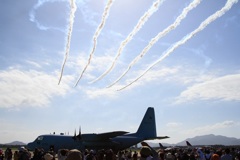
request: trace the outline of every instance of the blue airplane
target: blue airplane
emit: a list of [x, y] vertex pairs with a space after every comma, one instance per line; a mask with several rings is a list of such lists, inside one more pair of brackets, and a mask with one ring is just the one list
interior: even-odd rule
[[154, 109], [153, 107], [149, 107], [146, 112], [138, 129], [136, 133], [130, 133], [123, 131], [118, 131], [108, 132], [96, 134], [97, 133], [85, 134], [81, 134], [81, 130], [79, 128], [79, 133], [80, 134], [76, 135], [76, 130], [74, 136], [66, 135], [55, 135], [57, 134], [42, 135], [38, 136], [35, 141], [27, 144], [27, 148], [30, 150], [34, 150], [36, 148], [41, 148], [46, 151], [51, 148], [57, 151], [60, 149], [77, 149], [81, 150], [88, 149], [111, 149], [115, 151], [124, 150], [145, 140], [164, 139], [170, 137], [164, 136], [158, 137], [156, 131], [156, 126]]

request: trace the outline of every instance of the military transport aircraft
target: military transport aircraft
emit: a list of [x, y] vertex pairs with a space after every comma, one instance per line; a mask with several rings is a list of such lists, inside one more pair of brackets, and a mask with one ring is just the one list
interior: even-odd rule
[[35, 141], [27, 144], [28, 149], [33, 150], [36, 148], [42, 148], [46, 151], [53, 147], [56, 152], [59, 149], [78, 149], [82, 150], [87, 149], [113, 149], [114, 151], [123, 150], [139, 143], [145, 140], [164, 139], [170, 137], [164, 136], [158, 137], [156, 133], [156, 126], [154, 108], [149, 107], [146, 112], [138, 129], [136, 133], [130, 133], [123, 131], [117, 131], [95, 134], [97, 133], [85, 134], [81, 134], [80, 129], [78, 135], [76, 135], [76, 131], [74, 136], [66, 135], [58, 135], [54, 134], [46, 135], [41, 135], [37, 137]]

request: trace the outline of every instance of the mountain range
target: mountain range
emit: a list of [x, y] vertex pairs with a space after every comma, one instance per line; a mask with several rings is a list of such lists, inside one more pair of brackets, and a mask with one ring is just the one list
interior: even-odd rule
[[[167, 146], [186, 146], [186, 141], [189, 141], [193, 146], [202, 145], [226, 145], [224, 146], [233, 145], [240, 145], [240, 139], [235, 138], [231, 137], [229, 137], [218, 135], [211, 134], [207, 135], [197, 136], [192, 138], [188, 138], [185, 140], [175, 144], [162, 143], [162, 145]], [[14, 141], [14, 142], [3, 144], [6, 145], [25, 145], [27, 144], [19, 141]], [[152, 143], [152, 142], [148, 144], [153, 147], [157, 147], [160, 145], [157, 143]]]
[[[185, 140], [175, 144], [162, 143], [163, 146], [186, 146], [186, 141], [190, 142], [193, 146], [197, 146], [214, 145], [220, 145], [229, 146], [236, 145], [240, 145], [240, 139], [235, 138], [231, 137], [229, 137], [218, 135], [211, 134], [207, 135], [197, 136], [192, 138], [188, 138]], [[157, 143], [149, 143], [149, 145], [155, 147], [159, 147], [159, 144]]]
[[193, 146], [200, 145], [227, 145], [225, 146], [232, 145], [240, 145], [240, 139], [238, 139], [236, 138], [223, 136], [219, 135], [210, 134], [208, 135], [197, 136], [193, 138], [189, 138], [184, 141], [180, 142], [175, 145], [179, 146], [183, 146], [186, 145], [186, 141], [189, 141]]
[[17, 145], [21, 146], [25, 146], [27, 144], [19, 141], [14, 141], [9, 143], [4, 144], [4, 145], [17, 146]]

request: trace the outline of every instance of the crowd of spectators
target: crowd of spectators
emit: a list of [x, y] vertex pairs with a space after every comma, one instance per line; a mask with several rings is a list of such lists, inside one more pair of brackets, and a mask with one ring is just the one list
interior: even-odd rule
[[195, 147], [189, 148], [178, 148], [166, 149], [154, 150], [151, 146], [144, 144], [140, 150], [126, 150], [120, 151], [116, 153], [111, 149], [101, 150], [95, 151], [97, 150], [90, 150], [86, 149], [83, 151], [76, 149], [69, 150], [67, 149], [60, 149], [56, 154], [52, 148], [48, 151], [44, 151], [43, 149], [37, 148], [32, 152], [29, 152], [25, 147], [21, 147], [13, 152], [10, 148], [6, 148], [5, 152], [0, 148], [0, 160], [240, 160], [240, 152], [239, 148], [218, 148], [206, 147], [200, 148], [202, 147], [194, 148]]
[[31, 153], [24, 147], [20, 147], [19, 149], [14, 151], [14, 154], [11, 148], [6, 148], [5, 152], [4, 153], [2, 149], [0, 149], [0, 160], [27, 160], [31, 159]]

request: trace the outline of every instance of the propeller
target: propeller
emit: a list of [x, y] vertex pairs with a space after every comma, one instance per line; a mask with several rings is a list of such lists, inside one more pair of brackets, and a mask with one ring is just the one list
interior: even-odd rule
[[75, 135], [71, 138], [74, 140], [77, 140], [76, 132], [76, 128], [74, 134]]
[[81, 127], [79, 127], [79, 132], [77, 136], [76, 134], [76, 130], [75, 128], [74, 136], [72, 138], [73, 140], [78, 141], [82, 140]]
[[80, 140], [82, 140], [81, 127], [80, 125], [79, 130], [79, 134], [77, 135], [77, 139]]

